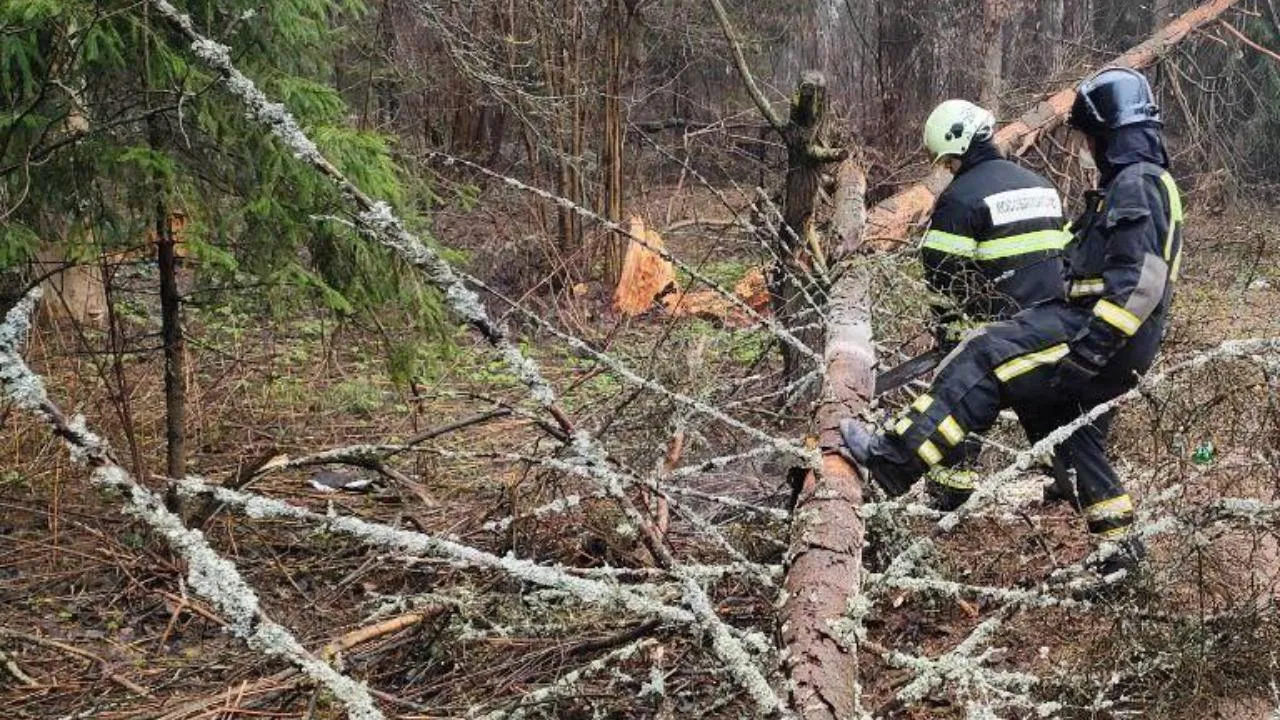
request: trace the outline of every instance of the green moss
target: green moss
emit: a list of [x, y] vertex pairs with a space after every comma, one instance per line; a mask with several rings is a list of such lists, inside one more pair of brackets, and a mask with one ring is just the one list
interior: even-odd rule
[[386, 399], [383, 390], [367, 378], [354, 378], [346, 380], [332, 387], [326, 394], [326, 404], [343, 412], [361, 416], [369, 416], [384, 405]]
[[[746, 275], [753, 265], [745, 260], [736, 259], [705, 262], [700, 266], [694, 266], [698, 273], [709, 279], [722, 288], [729, 290]], [[677, 268], [677, 279], [681, 288], [689, 289], [702, 283], [691, 277], [685, 269]]]

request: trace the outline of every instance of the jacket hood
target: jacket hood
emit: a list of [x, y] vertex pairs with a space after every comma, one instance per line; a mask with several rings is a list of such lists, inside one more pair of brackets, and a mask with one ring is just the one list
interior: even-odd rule
[[1096, 137], [1096, 147], [1095, 160], [1100, 173], [1100, 183], [1104, 188], [1127, 166], [1141, 162], [1151, 163], [1167, 169], [1169, 165], [1169, 161], [1162, 133], [1158, 124], [1149, 122], [1122, 127], [1102, 134]]

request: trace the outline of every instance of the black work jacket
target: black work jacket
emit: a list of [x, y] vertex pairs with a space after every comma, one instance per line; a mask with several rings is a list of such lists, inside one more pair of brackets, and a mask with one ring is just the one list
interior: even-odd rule
[[969, 317], [980, 322], [1008, 318], [1021, 309], [1047, 301], [1064, 298], [1062, 250], [1071, 236], [1066, 232], [1060, 196], [1050, 182], [1035, 173], [1000, 157], [994, 147], [987, 145], [965, 156], [964, 164], [937, 201], [920, 252], [929, 288], [948, 297]]
[[1176, 182], [1167, 170], [1153, 163], [1140, 162], [1116, 168], [1113, 180], [1100, 192], [1087, 193], [1085, 212], [1072, 224], [1073, 238], [1066, 251], [1070, 301], [1092, 309], [1093, 317], [1085, 331], [1071, 345], [1072, 352], [1097, 368], [1103, 367], [1129, 340], [1151, 325], [1162, 329], [1182, 260], [1183, 206]]

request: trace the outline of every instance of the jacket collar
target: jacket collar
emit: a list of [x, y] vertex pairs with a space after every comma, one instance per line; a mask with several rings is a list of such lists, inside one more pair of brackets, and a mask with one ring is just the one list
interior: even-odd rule
[[993, 143], [989, 140], [977, 140], [972, 143], [969, 148], [961, 158], [961, 165], [956, 174], [957, 176], [966, 172], [974, 167], [990, 160], [1001, 159], [1002, 155]]

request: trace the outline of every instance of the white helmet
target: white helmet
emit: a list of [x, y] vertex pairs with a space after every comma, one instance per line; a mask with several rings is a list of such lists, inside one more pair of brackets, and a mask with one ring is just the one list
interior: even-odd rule
[[925, 145], [933, 156], [935, 161], [945, 156], [961, 156], [967, 151], [974, 139], [987, 139], [992, 136], [995, 122], [994, 116], [988, 111], [966, 100], [952, 99], [941, 103], [932, 111], [925, 123], [923, 138]]

